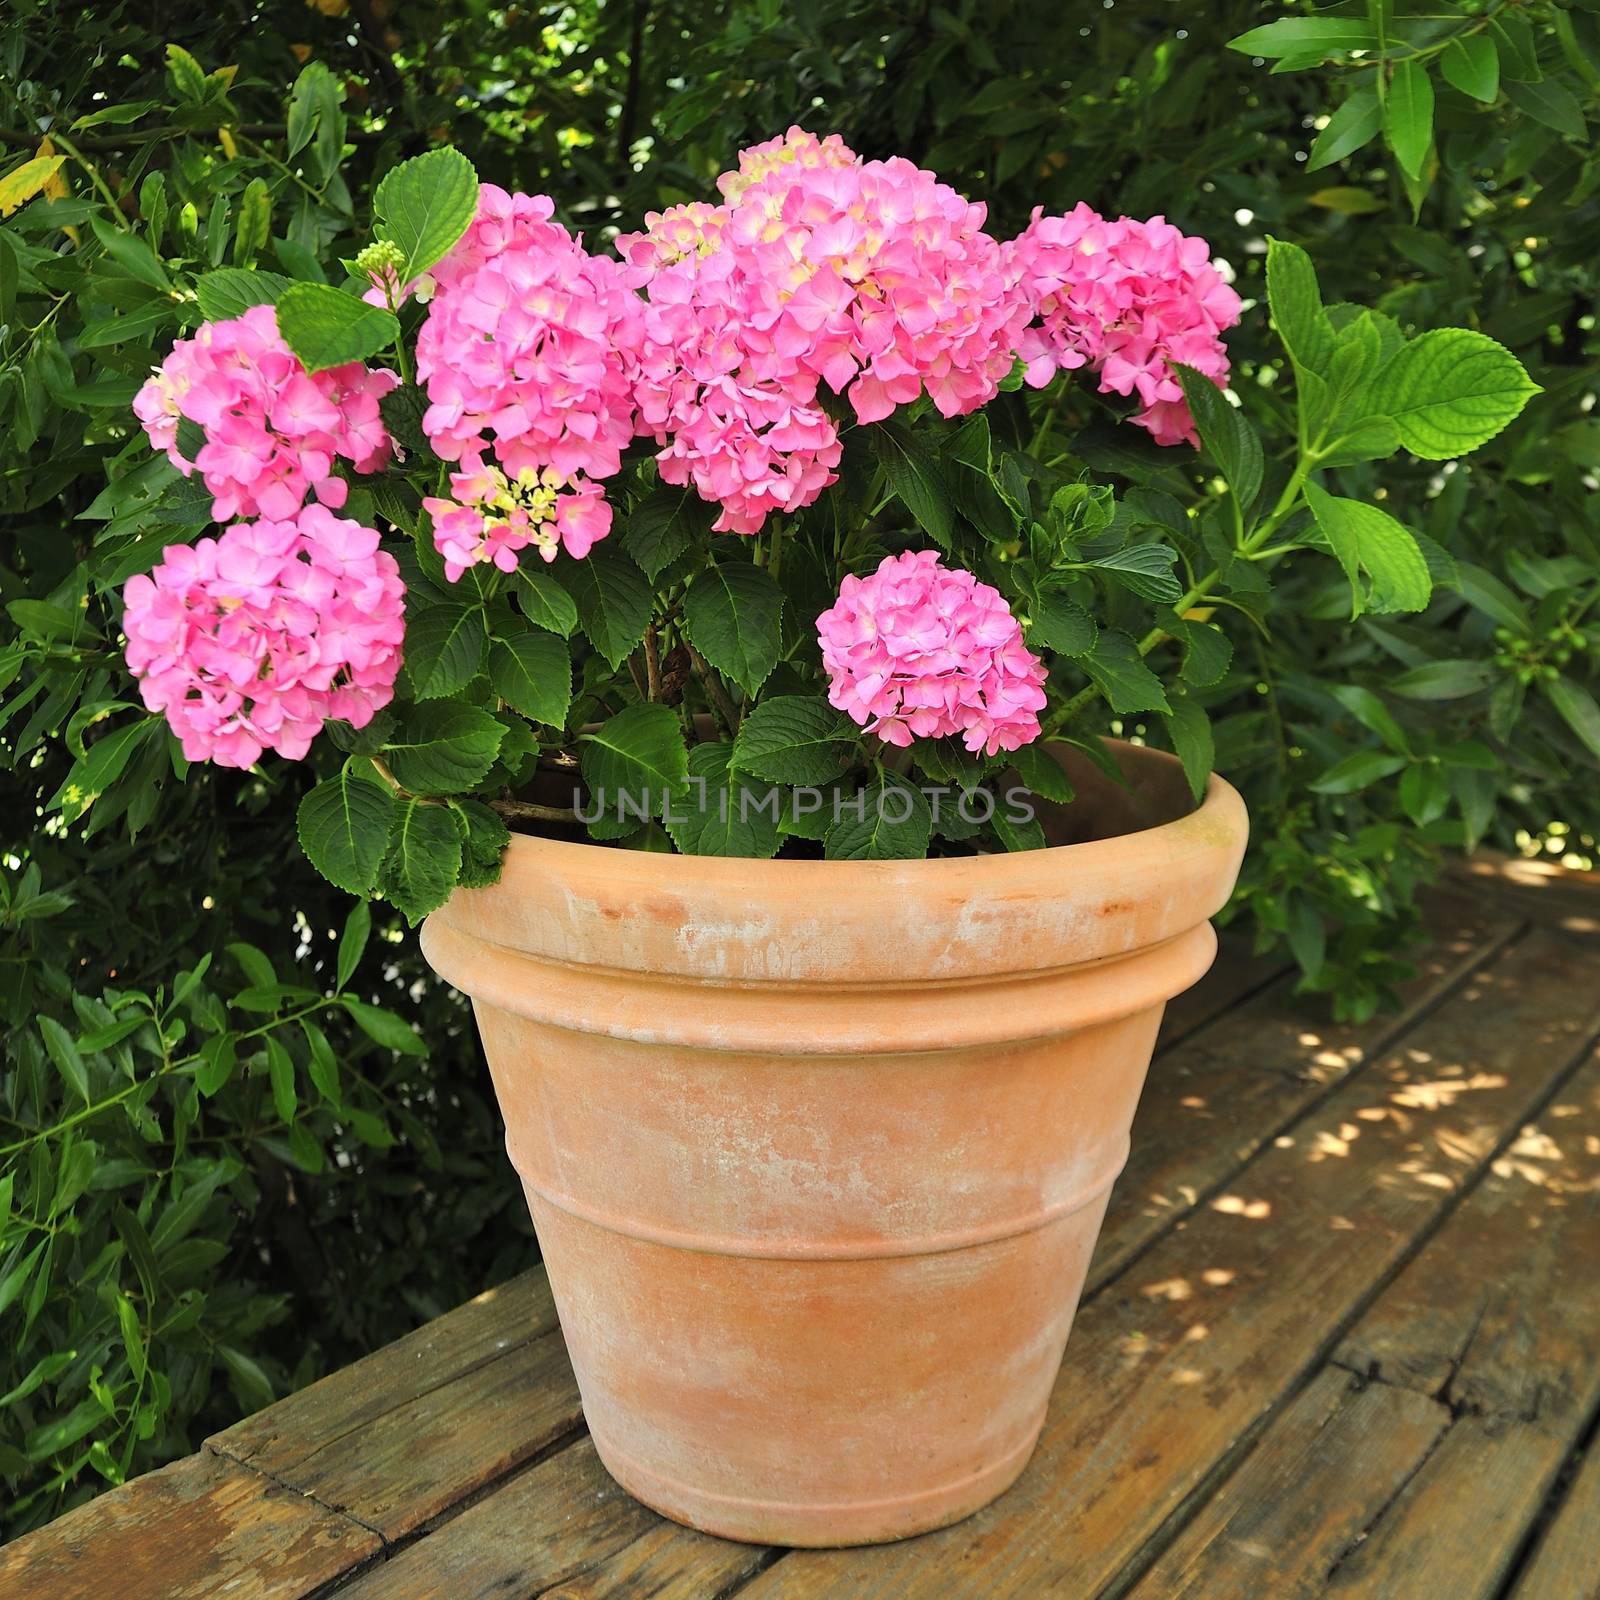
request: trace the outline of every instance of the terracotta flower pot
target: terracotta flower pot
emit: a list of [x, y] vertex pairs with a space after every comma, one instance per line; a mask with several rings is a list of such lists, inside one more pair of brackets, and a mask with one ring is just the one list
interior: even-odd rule
[[1233, 887], [1247, 833], [1242, 800], [1219, 778], [1196, 810], [1171, 757], [1125, 747], [1132, 793], [1075, 769], [1080, 801], [1049, 819], [1064, 846], [1020, 855], [867, 863], [683, 858], [517, 836], [496, 887], [460, 891], [424, 925], [423, 950], [440, 975], [471, 996], [596, 1447], [610, 1472], [637, 1497], [670, 1517], [727, 1537], [791, 1545], [839, 1545], [895, 1539], [959, 1520], [999, 1494], [1019, 1476], [1035, 1445], [1166, 1001], [1201, 977], [1215, 954], [1209, 921]]

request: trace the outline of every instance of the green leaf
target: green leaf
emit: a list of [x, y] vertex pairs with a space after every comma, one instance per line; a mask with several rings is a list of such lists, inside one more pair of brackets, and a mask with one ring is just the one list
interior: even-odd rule
[[145, 241], [113, 225], [99, 215], [91, 217], [91, 226], [97, 239], [112, 260], [133, 278], [151, 288], [170, 292], [171, 281], [160, 261]]
[[380, 885], [384, 894], [413, 924], [445, 902], [457, 881], [461, 866], [462, 838], [449, 808], [408, 798], [398, 802], [391, 827], [388, 848], [380, 870]]
[[874, 451], [894, 492], [908, 508], [919, 525], [945, 550], [949, 550], [954, 528], [954, 509], [950, 494], [934, 462], [915, 435], [898, 422], [883, 422], [872, 426], [871, 434]]
[[1498, 97], [1500, 74], [1499, 54], [1492, 37], [1485, 32], [1450, 40], [1440, 58], [1440, 69], [1445, 80], [1461, 92], [1484, 103], [1491, 103]]
[[1414, 178], [1421, 177], [1433, 136], [1434, 92], [1426, 66], [1417, 60], [1408, 58], [1395, 63], [1384, 106], [1384, 129], [1386, 138], [1402, 169]]
[[1399, 787], [1399, 798], [1402, 810], [1417, 827], [1425, 827], [1442, 816], [1448, 807], [1451, 791], [1448, 777], [1439, 765], [1418, 763], [1409, 767], [1402, 775]]
[[87, 1104], [90, 1099], [87, 1070], [78, 1049], [71, 1036], [59, 1022], [52, 1017], [40, 1015], [37, 1019], [37, 1024], [49, 1057], [59, 1070], [68, 1087]]
[[1411, 699], [1437, 701], [1463, 698], [1489, 687], [1495, 680], [1495, 668], [1488, 662], [1459, 659], [1425, 662], [1409, 669], [1389, 681], [1387, 686], [1392, 693]]
[[[1307, 482], [1305, 493], [1319, 528], [1351, 582], [1353, 617], [1364, 611], [1420, 611], [1428, 605], [1434, 587], [1427, 563], [1414, 537], [1400, 523], [1376, 507], [1360, 501], [1332, 496], [1314, 482]], [[1365, 571], [1371, 583], [1364, 586], [1359, 575]]]
[[1567, 677], [1559, 677], [1544, 684], [1544, 691], [1559, 714], [1593, 757], [1600, 761], [1600, 707], [1588, 689]]
[[35, 1393], [43, 1384], [53, 1381], [77, 1358], [76, 1350], [66, 1350], [48, 1354], [37, 1361], [17, 1386], [0, 1397], [0, 1412]]
[[69, 824], [79, 819], [121, 775], [136, 752], [162, 725], [159, 718], [145, 717], [106, 733], [86, 748], [84, 756], [75, 763], [49, 803], [51, 808], [60, 807], [63, 821]]
[[1289, 56], [1317, 57], [1377, 48], [1377, 35], [1368, 23], [1352, 18], [1281, 18], [1227, 40], [1227, 48], [1248, 55], [1270, 59]]
[[489, 675], [494, 692], [515, 710], [534, 721], [559, 729], [564, 728], [571, 700], [572, 676], [570, 653], [564, 638], [538, 629], [526, 629], [512, 639], [496, 638], [490, 646]]
[[1393, 419], [1404, 447], [1421, 458], [1439, 460], [1461, 456], [1486, 443], [1518, 416], [1530, 398], [1540, 391], [1511, 352], [1487, 336], [1472, 330], [1449, 328], [1430, 331], [1407, 343], [1381, 374], [1373, 396], [1376, 408]]
[[1196, 687], [1207, 687], [1221, 680], [1231, 664], [1233, 649], [1231, 641], [1221, 629], [1213, 625], [1184, 618], [1174, 618], [1165, 627], [1185, 645], [1182, 675], [1188, 683]]
[[568, 639], [578, 626], [579, 618], [576, 604], [566, 589], [550, 575], [543, 563], [527, 563], [517, 568], [518, 597], [523, 613], [536, 626]]
[[483, 778], [494, 762], [506, 732], [505, 725], [483, 709], [447, 703], [430, 703], [417, 706], [408, 714], [399, 736], [384, 746], [385, 758], [398, 783], [415, 794], [455, 794], [471, 788]]
[[270, 271], [222, 268], [201, 275], [195, 282], [195, 292], [205, 319], [213, 322], [237, 319], [254, 306], [277, 303], [294, 282], [290, 279]]
[[229, 1375], [230, 1385], [244, 1415], [250, 1415], [272, 1404], [277, 1397], [271, 1381], [256, 1360], [233, 1346], [218, 1344], [215, 1349]]
[[308, 860], [329, 882], [351, 894], [364, 895], [371, 890], [386, 847], [395, 804], [390, 790], [375, 778], [368, 761], [352, 758], [338, 774], [317, 784], [301, 800], [297, 810], [297, 831], [300, 844]]
[[1008, 759], [1029, 790], [1046, 800], [1059, 804], [1071, 803], [1075, 790], [1060, 765], [1047, 754], [1044, 741], [1023, 746], [1009, 754]]
[[725, 742], [694, 745], [688, 756], [688, 779], [682, 792], [673, 794], [663, 813], [664, 823], [675, 844], [683, 854], [767, 859], [775, 854], [780, 842], [779, 819], [784, 810], [784, 792], [775, 787], [756, 788], [728, 770], [733, 747]]
[[470, 161], [456, 148], [445, 146], [394, 165], [380, 183], [374, 195], [374, 213], [383, 223], [381, 233], [405, 253], [405, 265], [398, 270], [402, 285], [440, 260], [457, 242], [472, 221], [478, 204], [479, 181]]
[[348, 914], [338, 947], [336, 987], [341, 991], [347, 987], [356, 970], [369, 939], [371, 927], [371, 911], [369, 903], [364, 898], [357, 900]]
[[826, 858], [837, 860], [919, 859], [926, 856], [932, 832], [933, 819], [926, 795], [896, 774], [886, 774], [861, 790], [841, 795], [837, 802], [837, 818], [828, 829], [824, 846]]
[[275, 304], [280, 335], [310, 373], [362, 360], [394, 344], [399, 339], [399, 323], [391, 313], [325, 284], [297, 283], [286, 289]]
[[1540, 80], [1542, 75], [1537, 56], [1537, 46], [1530, 23], [1502, 7], [1489, 20], [1488, 31], [1494, 38], [1502, 64], [1502, 75], [1509, 80], [1531, 82]]
[[1209, 777], [1215, 764], [1215, 746], [1209, 719], [1204, 708], [1192, 696], [1181, 696], [1173, 701], [1171, 710], [1166, 716], [1168, 731], [1193, 795], [1198, 803], [1204, 798]]
[[639, 569], [627, 556], [598, 550], [585, 559], [564, 568], [564, 579], [575, 601], [584, 632], [614, 671], [640, 643], [651, 616], [651, 589]]
[[646, 815], [655, 815], [667, 796], [681, 787], [688, 773], [687, 754], [678, 717], [670, 707], [648, 702], [633, 705], [581, 736], [580, 767], [590, 795], [590, 808], [601, 807], [611, 817], [625, 808], [642, 809]]
[[483, 615], [479, 606], [442, 605], [416, 609], [406, 618], [404, 667], [412, 683], [414, 698], [420, 701], [441, 698], [458, 692], [479, 672], [487, 635]]
[[1267, 278], [1269, 306], [1274, 326], [1297, 369], [1322, 373], [1330, 363], [1337, 338], [1323, 306], [1315, 269], [1308, 254], [1298, 246], [1273, 238], [1268, 241]]
[[1331, 795], [1341, 795], [1355, 792], [1394, 774], [1409, 764], [1408, 757], [1374, 750], [1359, 750], [1348, 755], [1336, 763], [1308, 786], [1314, 793]]
[[1143, 598], [1159, 604], [1170, 604], [1181, 598], [1183, 587], [1172, 570], [1177, 560], [1177, 552], [1159, 543], [1134, 543], [1087, 564], [1092, 569], [1106, 572], [1124, 587]]
[[478, 887], [496, 882], [500, 875], [503, 854], [510, 839], [510, 832], [505, 822], [488, 805], [469, 799], [451, 802], [456, 822], [463, 835], [463, 855], [459, 882], [466, 887]]
[[1082, 664], [1100, 689], [1113, 712], [1122, 715], [1148, 710], [1166, 712], [1171, 709], [1160, 681], [1145, 663], [1131, 637], [1123, 632], [1113, 630], [1102, 632], [1092, 655], [1082, 658]]
[[1055, 592], [1045, 591], [1031, 608], [1027, 633], [1030, 645], [1070, 656], [1081, 656], [1093, 650], [1098, 636], [1098, 627], [1093, 617], [1084, 607]]
[[1315, 171], [1338, 162], [1359, 150], [1376, 137], [1382, 124], [1383, 114], [1374, 85], [1367, 84], [1354, 90], [1333, 113], [1313, 144], [1306, 166], [1307, 171]]
[[772, 782], [795, 785], [822, 785], [838, 777], [854, 745], [858, 731], [843, 712], [836, 711], [822, 699], [806, 695], [777, 696], [760, 703], [743, 719], [735, 742], [732, 765], [740, 771]]
[[422, 1058], [428, 1055], [427, 1046], [409, 1024], [392, 1012], [347, 995], [340, 997], [342, 1005], [364, 1034], [379, 1045], [403, 1055]]
[[1332, 684], [1327, 690], [1339, 704], [1369, 730], [1376, 733], [1393, 750], [1402, 754], [1410, 754], [1409, 744], [1403, 731], [1390, 713], [1380, 697], [1370, 689], [1354, 684]]
[[1544, 79], [1536, 82], [1508, 81], [1505, 87], [1507, 96], [1511, 103], [1536, 121], [1569, 138], [1587, 140], [1588, 132], [1583, 110], [1578, 100], [1564, 84], [1552, 79]]
[[711, 509], [691, 489], [669, 487], [655, 491], [627, 514], [622, 536], [626, 549], [653, 582], [699, 537], [709, 530]]
[[766, 571], [747, 562], [731, 562], [713, 563], [694, 576], [685, 593], [683, 619], [688, 638], [712, 666], [743, 688], [747, 696], [754, 697], [776, 665], [781, 653], [780, 622], [786, 594]]
[[1221, 471], [1242, 510], [1248, 511], [1260, 489], [1263, 472], [1263, 453], [1258, 435], [1240, 409], [1231, 404], [1216, 383], [1191, 367], [1174, 363], [1203, 446]]
[[293, 1060], [286, 1048], [273, 1036], [269, 1035], [265, 1039], [271, 1093], [275, 1111], [281, 1123], [292, 1123], [298, 1109], [298, 1101]]

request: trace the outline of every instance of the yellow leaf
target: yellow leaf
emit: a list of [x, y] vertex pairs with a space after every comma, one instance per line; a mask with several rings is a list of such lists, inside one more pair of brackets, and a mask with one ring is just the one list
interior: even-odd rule
[[291, 43], [289, 47], [292, 54], [299, 63], [303, 65], [309, 60], [312, 54], [312, 46], [307, 43]]
[[[71, 192], [63, 172], [57, 171], [46, 181], [41, 192], [49, 200], [69, 198]], [[47, 135], [40, 143], [35, 153], [37, 157], [51, 157], [57, 154], [52, 141]]]
[[1335, 186], [1317, 191], [1309, 196], [1309, 203], [1315, 206], [1348, 215], [1369, 214], [1387, 209], [1386, 202], [1366, 189], [1349, 186]]
[[65, 159], [63, 155], [34, 156], [0, 179], [0, 216], [8, 216], [45, 189]]
[[222, 127], [217, 130], [218, 141], [226, 157], [230, 160], [237, 158], [237, 147], [234, 139], [229, 129]]

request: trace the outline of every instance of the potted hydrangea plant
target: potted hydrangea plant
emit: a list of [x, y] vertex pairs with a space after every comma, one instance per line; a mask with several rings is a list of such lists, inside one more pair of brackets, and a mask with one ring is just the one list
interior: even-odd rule
[[[1376, 311], [1322, 304], [1305, 254], [1270, 244], [1269, 311], [1293, 368], [1299, 452], [1273, 463], [1225, 389], [1239, 298], [1205, 244], [1164, 220], [1040, 215], [1009, 242], [935, 175], [795, 130], [742, 154], [713, 201], [678, 206], [604, 247], [564, 229], [548, 200], [494, 189], [448, 148], [397, 166], [376, 192], [376, 236], [337, 286], [227, 268], [198, 280], [199, 329], [176, 344], [135, 405], [150, 439], [207, 498], [219, 532], [168, 549], [124, 591], [127, 664], [189, 758], [245, 768], [270, 755], [325, 764], [298, 817], [303, 848], [330, 881], [420, 918], [432, 965], [472, 1000], [598, 1450], [623, 1485], [669, 1515], [729, 1536], [800, 1545], [889, 1539], [958, 1519], [1002, 1491], [1024, 1468], [1040, 1426], [1165, 1002], [1204, 972], [1246, 840], [1243, 804], [1212, 768], [1206, 692], [1230, 671], [1229, 628], [1269, 619], [1272, 569], [1300, 555], [1343, 565], [1354, 612], [1420, 610], [1450, 558], [1369, 501], [1339, 493], [1341, 470], [1399, 452], [1443, 460], [1491, 438], [1534, 390], [1507, 351], [1464, 329], [1408, 334]], [[1171, 486], [1117, 494], [1099, 478], [1159, 451]], [[1084, 428], [1094, 409], [1128, 415], [1129, 429]]]

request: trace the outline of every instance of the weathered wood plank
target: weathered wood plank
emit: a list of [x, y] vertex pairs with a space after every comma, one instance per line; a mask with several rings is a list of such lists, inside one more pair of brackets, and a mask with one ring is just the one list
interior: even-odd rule
[[1540, 1539], [1510, 1595], [1510, 1600], [1600, 1600], [1600, 1447], [1592, 1442], [1550, 1523]]
[[1545, 858], [1529, 860], [1490, 850], [1481, 850], [1469, 857], [1452, 860], [1448, 870], [1448, 880], [1515, 914], [1575, 936], [1600, 936], [1600, 872], [1571, 870]]
[[[1428, 1248], [1415, 1258], [1342, 1341], [1334, 1358], [1352, 1369], [1443, 1396], [1456, 1410], [1534, 1425], [1568, 1443], [1600, 1404], [1600, 1138], [1600, 1060], [1598, 1056], [1582, 1069], [1535, 1122], [1526, 1126]], [[1409, 1116], [1409, 1109], [1395, 1106], [1388, 1115]], [[1451, 1092], [1446, 1079], [1436, 1092]]]
[[281, 1436], [273, 1453], [273, 1472], [282, 1482], [362, 1521], [393, 1543], [515, 1469], [579, 1427], [582, 1408], [560, 1333], [553, 1331], [526, 1344], [512, 1346], [495, 1359], [385, 1409], [370, 1420], [312, 1447], [297, 1450], [295, 1439]]
[[628, 1496], [606, 1473], [587, 1438], [533, 1467], [339, 1591], [340, 1600], [496, 1600], [545, 1594], [550, 1588], [574, 1578], [661, 1526], [661, 1519]]
[[1449, 1596], [1449, 1600], [1493, 1600], [1510, 1570], [1522, 1536], [1536, 1514], [1561, 1465], [1564, 1449], [1549, 1434], [1529, 1426], [1466, 1416], [1456, 1422], [1364, 1542], [1357, 1546], [1333, 1575], [1326, 1591], [1342, 1600], [1393, 1600], [1397, 1597]]
[[1377, 1384], [1365, 1386], [1340, 1368], [1325, 1368], [1280, 1418], [1222, 1492], [1209, 1501], [1132, 1592], [1129, 1600], [1233, 1600], [1244, 1595], [1282, 1600], [1314, 1600], [1326, 1593], [1329, 1576], [1364, 1538], [1450, 1426], [1451, 1415], [1443, 1405], [1418, 1393]]
[[705, 1536], [658, 1519], [656, 1525], [626, 1546], [540, 1596], [538, 1600], [700, 1600], [727, 1594], [774, 1559], [777, 1552]]
[[389, 1413], [496, 1360], [508, 1351], [557, 1329], [556, 1313], [543, 1269], [535, 1269], [470, 1301], [345, 1368], [243, 1420], [206, 1441], [213, 1449], [281, 1476], [310, 1453], [370, 1425]]
[[1430, 921], [1438, 937], [1416, 953], [1417, 976], [1402, 987], [1400, 1012], [1380, 1015], [1360, 1024], [1310, 1023], [1308, 1001], [1294, 995], [1291, 977], [1275, 983], [1154, 1060], [1134, 1126], [1130, 1157], [1114, 1191], [1087, 1282], [1090, 1293], [1121, 1270], [1130, 1259], [1212, 1193], [1294, 1119], [1399, 1037], [1512, 939], [1518, 924], [1487, 905], [1440, 893], [1430, 900]]
[[0, 1594], [20, 1600], [94, 1600], [118, 1595], [140, 1600], [206, 1600], [229, 1594], [252, 1600], [299, 1600], [377, 1555], [382, 1546], [377, 1535], [246, 1468], [201, 1453], [145, 1476], [0, 1549]]
[[[1013, 1491], [969, 1521], [904, 1545], [863, 1551], [791, 1553], [741, 1592], [751, 1600], [837, 1594], [903, 1600], [959, 1594], [1093, 1596], [1102, 1590], [1227, 1469], [1242, 1444], [1303, 1382], [1343, 1327], [1446, 1208], [1582, 1056], [1600, 1023], [1593, 957], [1541, 932], [1521, 941], [1382, 1061], [1353, 1078], [1242, 1171], [1231, 1189], [1167, 1236], [1080, 1316], [1035, 1460]], [[1441, 1082], [1456, 1087], [1450, 1095], [1423, 1091]]]
[[[1335, 1361], [1376, 1379], [1362, 1400], [1384, 1447], [1396, 1450], [1404, 1482], [1373, 1498], [1386, 1480], [1353, 1458], [1333, 1427], [1322, 1437], [1317, 1392], [1341, 1381], [1336, 1365], [1270, 1428], [1249, 1460], [1200, 1513], [1136, 1590], [1137, 1600], [1177, 1596], [1222, 1600], [1243, 1591], [1279, 1595], [1441, 1593], [1462, 1600], [1496, 1595], [1573, 1441], [1600, 1401], [1600, 1119], [1600, 1058], [1592, 1058], [1492, 1164], [1488, 1172], [1337, 1347]], [[1406, 1100], [1469, 1092], [1457, 1080], [1443, 1079]], [[1435, 1419], [1432, 1434], [1420, 1436], [1412, 1414]], [[1415, 1107], [1399, 1103], [1385, 1114], [1409, 1119]]]

